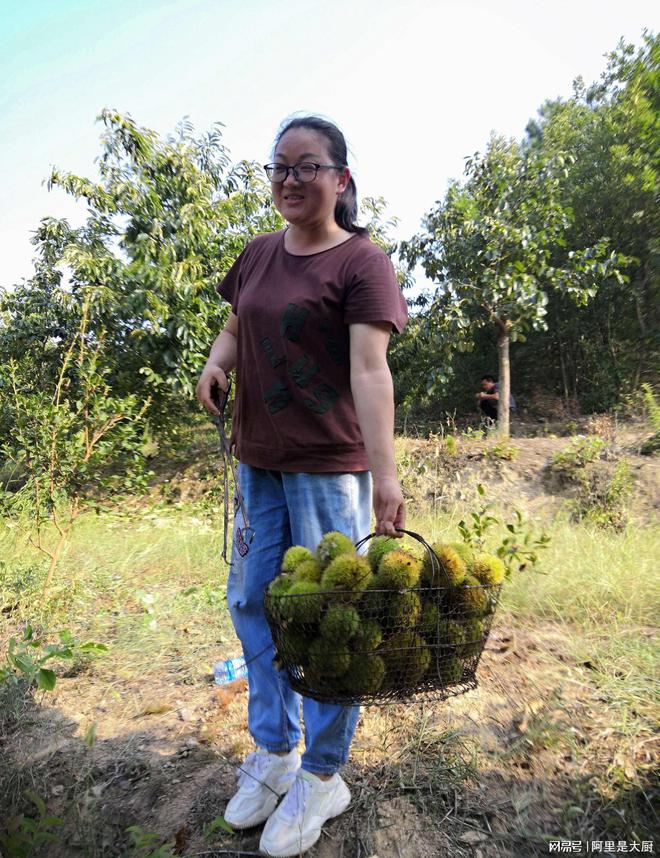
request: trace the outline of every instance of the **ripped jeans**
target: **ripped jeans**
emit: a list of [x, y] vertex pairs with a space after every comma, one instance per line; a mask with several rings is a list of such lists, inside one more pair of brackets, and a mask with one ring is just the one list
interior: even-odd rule
[[[296, 746], [301, 736], [300, 716], [301, 696], [291, 689], [285, 672], [274, 667], [272, 638], [264, 613], [263, 600], [266, 587], [279, 572], [283, 553], [292, 545], [303, 545], [314, 551], [323, 534], [334, 529], [343, 532], [356, 541], [370, 533], [372, 484], [370, 472], [346, 473], [288, 473], [258, 469], [239, 463], [238, 477], [250, 525], [255, 534], [251, 545], [243, 540], [244, 523], [239, 507], [235, 513], [232, 559], [227, 586], [229, 610], [248, 665], [248, 728], [257, 745], [270, 751], [287, 751]], [[359, 707], [334, 705], [303, 697], [302, 706], [305, 729], [305, 748], [301, 767], [314, 774], [334, 774], [346, 762], [359, 715]]]

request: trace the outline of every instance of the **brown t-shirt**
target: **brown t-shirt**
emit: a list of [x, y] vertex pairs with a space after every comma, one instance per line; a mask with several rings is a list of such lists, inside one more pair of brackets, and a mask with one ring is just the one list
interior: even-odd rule
[[242, 252], [218, 288], [219, 294], [231, 303], [233, 313], [238, 317], [236, 402], [233, 417], [232, 440], [239, 460], [254, 467], [290, 472], [351, 472], [369, 469], [350, 387], [349, 346], [349, 324], [388, 321], [399, 333], [407, 321], [407, 310], [389, 257], [368, 238], [356, 235], [336, 247], [308, 256], [293, 255], [284, 249], [284, 231], [258, 236]]

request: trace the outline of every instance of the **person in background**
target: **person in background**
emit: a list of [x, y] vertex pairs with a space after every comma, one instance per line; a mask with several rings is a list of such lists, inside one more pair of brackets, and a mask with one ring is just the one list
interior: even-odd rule
[[391, 330], [402, 331], [408, 314], [390, 259], [355, 222], [357, 215], [356, 187], [347, 165], [347, 147], [342, 133], [334, 124], [313, 115], [288, 120], [277, 136], [271, 162], [265, 166], [275, 206], [289, 224], [285, 230], [256, 237], [238, 257], [217, 290], [232, 305], [228, 321], [214, 343], [197, 387], [198, 398], [211, 413], [218, 413], [211, 398], [215, 384], [226, 392], [229, 372], [235, 368], [237, 380], [231, 439], [237, 456], [240, 490], [254, 535], [248, 544], [240, 508], [236, 508], [232, 559], [227, 586], [230, 613], [246, 659], [248, 674], [248, 727], [257, 747], [240, 767], [238, 789], [225, 809], [225, 820], [239, 830], [265, 823], [259, 849], [268, 856], [297, 856], [318, 841], [323, 823], [347, 809], [352, 796], [338, 771], [347, 760], [360, 709], [302, 698], [306, 746], [301, 760], [297, 748], [301, 735], [300, 696], [291, 689], [286, 673], [274, 667], [272, 638], [263, 607], [264, 591], [280, 571], [283, 554], [293, 543], [314, 550], [325, 532], [339, 530], [355, 541], [370, 533], [372, 505], [378, 534], [397, 536], [405, 524], [405, 507], [394, 456], [394, 398], [387, 353]]
[[[488, 418], [492, 420], [497, 420], [498, 412], [499, 390], [499, 386], [493, 375], [487, 374], [481, 377], [481, 391], [476, 394], [476, 399], [482, 413]], [[509, 407], [512, 412], [516, 410], [516, 403], [512, 394], [510, 394], [509, 401]]]

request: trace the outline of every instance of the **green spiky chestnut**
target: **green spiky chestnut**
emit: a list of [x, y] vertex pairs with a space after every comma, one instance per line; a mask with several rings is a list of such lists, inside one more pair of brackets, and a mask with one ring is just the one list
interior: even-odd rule
[[435, 639], [437, 635], [438, 625], [440, 621], [440, 613], [437, 605], [431, 602], [426, 602], [423, 606], [421, 615], [418, 627], [418, 631], [426, 637]]
[[374, 575], [369, 581], [360, 598], [359, 607], [360, 612], [366, 617], [378, 618], [382, 617], [387, 593], [378, 575]]
[[394, 538], [381, 535], [371, 540], [367, 553], [367, 558], [374, 574], [377, 570], [380, 562], [383, 555], [398, 548], [398, 541]]
[[457, 586], [463, 583], [467, 574], [466, 564], [455, 549], [445, 543], [436, 543], [431, 546], [442, 567], [436, 574], [434, 580], [431, 564], [431, 560], [427, 553], [424, 557], [421, 576], [423, 582], [426, 586], [445, 587], [449, 583]]
[[352, 656], [348, 670], [342, 678], [342, 685], [348, 692], [355, 695], [372, 694], [376, 693], [382, 685], [386, 670], [385, 663], [382, 658], [376, 655], [367, 655], [357, 654]]
[[483, 616], [492, 610], [491, 602], [487, 591], [476, 577], [468, 575], [458, 594], [460, 604], [463, 609], [465, 617], [479, 617]]
[[343, 533], [337, 531], [333, 531], [325, 534], [320, 541], [316, 550], [316, 556], [324, 571], [334, 559], [342, 555], [355, 555], [355, 547], [351, 539]]
[[361, 620], [359, 626], [352, 643], [352, 648], [354, 652], [367, 653], [373, 652], [381, 644], [383, 637], [383, 633], [379, 624], [373, 619], [366, 618]]
[[504, 564], [500, 558], [493, 555], [483, 553], [476, 556], [472, 564], [472, 573], [478, 580], [482, 584], [494, 586], [501, 584], [505, 577], [506, 572]]
[[323, 598], [320, 586], [314, 582], [300, 581], [292, 584], [280, 603], [280, 611], [283, 617], [292, 622], [304, 624], [308, 626], [314, 625], [319, 621], [323, 605]]
[[379, 654], [385, 662], [388, 676], [387, 685], [392, 688], [416, 685], [426, 672], [431, 660], [431, 653], [423, 638], [411, 631], [403, 631], [389, 637], [380, 647]]
[[441, 619], [437, 628], [437, 638], [433, 641], [442, 647], [455, 647], [463, 645], [466, 639], [466, 632], [464, 623], [455, 620], [447, 619]]
[[314, 560], [314, 555], [307, 547], [296, 545], [291, 547], [284, 553], [281, 566], [282, 572], [293, 573], [299, 564], [305, 561]]
[[383, 621], [386, 626], [391, 629], [404, 627], [408, 628], [416, 625], [422, 611], [421, 601], [418, 594], [412, 591], [407, 591], [400, 593], [393, 593], [388, 596], [386, 602]]
[[317, 638], [310, 644], [308, 661], [312, 674], [321, 678], [336, 678], [342, 676], [348, 669], [351, 659], [351, 654], [347, 645], [335, 643], [330, 646], [327, 640], [323, 638]]
[[466, 542], [452, 542], [448, 543], [448, 547], [452, 548], [460, 557], [463, 561], [467, 569], [469, 570], [475, 556], [472, 548]]
[[333, 598], [338, 601], [353, 602], [357, 601], [368, 584], [372, 576], [371, 570], [367, 558], [344, 554], [335, 558], [326, 568], [322, 575], [321, 584], [322, 589], [328, 591], [334, 591]]
[[414, 587], [419, 581], [422, 566], [421, 562], [406, 551], [397, 549], [388, 552], [383, 555], [378, 568], [378, 576], [386, 589], [400, 590]]
[[451, 655], [439, 661], [438, 666], [441, 679], [445, 685], [455, 684], [461, 680], [463, 672], [463, 665], [461, 659], [455, 655]]
[[268, 587], [268, 592], [271, 596], [276, 597], [282, 596], [287, 593], [294, 582], [292, 576], [288, 574], [281, 573], [271, 581]]
[[464, 643], [461, 647], [461, 651], [464, 656], [469, 657], [476, 656], [481, 652], [484, 642], [484, 626], [483, 621], [477, 618], [472, 618], [463, 623], [464, 635]]
[[311, 581], [315, 583], [320, 583], [322, 572], [321, 566], [317, 560], [313, 557], [308, 560], [304, 560], [297, 565], [293, 574], [294, 581]]
[[287, 664], [295, 663], [299, 664], [303, 664], [307, 661], [311, 640], [310, 636], [295, 628], [288, 628], [283, 631], [281, 641], [281, 652], [282, 660]]
[[360, 626], [360, 618], [355, 608], [349, 605], [339, 604], [331, 604], [328, 608], [320, 623], [320, 629], [321, 637], [329, 641], [345, 642], [352, 638], [358, 630]]

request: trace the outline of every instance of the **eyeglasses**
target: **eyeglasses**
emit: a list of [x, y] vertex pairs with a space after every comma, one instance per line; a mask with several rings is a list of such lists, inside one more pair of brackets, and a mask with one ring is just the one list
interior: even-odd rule
[[283, 183], [287, 178], [289, 173], [293, 173], [294, 178], [301, 183], [307, 183], [315, 180], [319, 169], [327, 169], [344, 170], [344, 167], [333, 165], [326, 165], [309, 162], [303, 162], [291, 167], [277, 163], [268, 164], [264, 165], [264, 169], [269, 179], [273, 183]]

